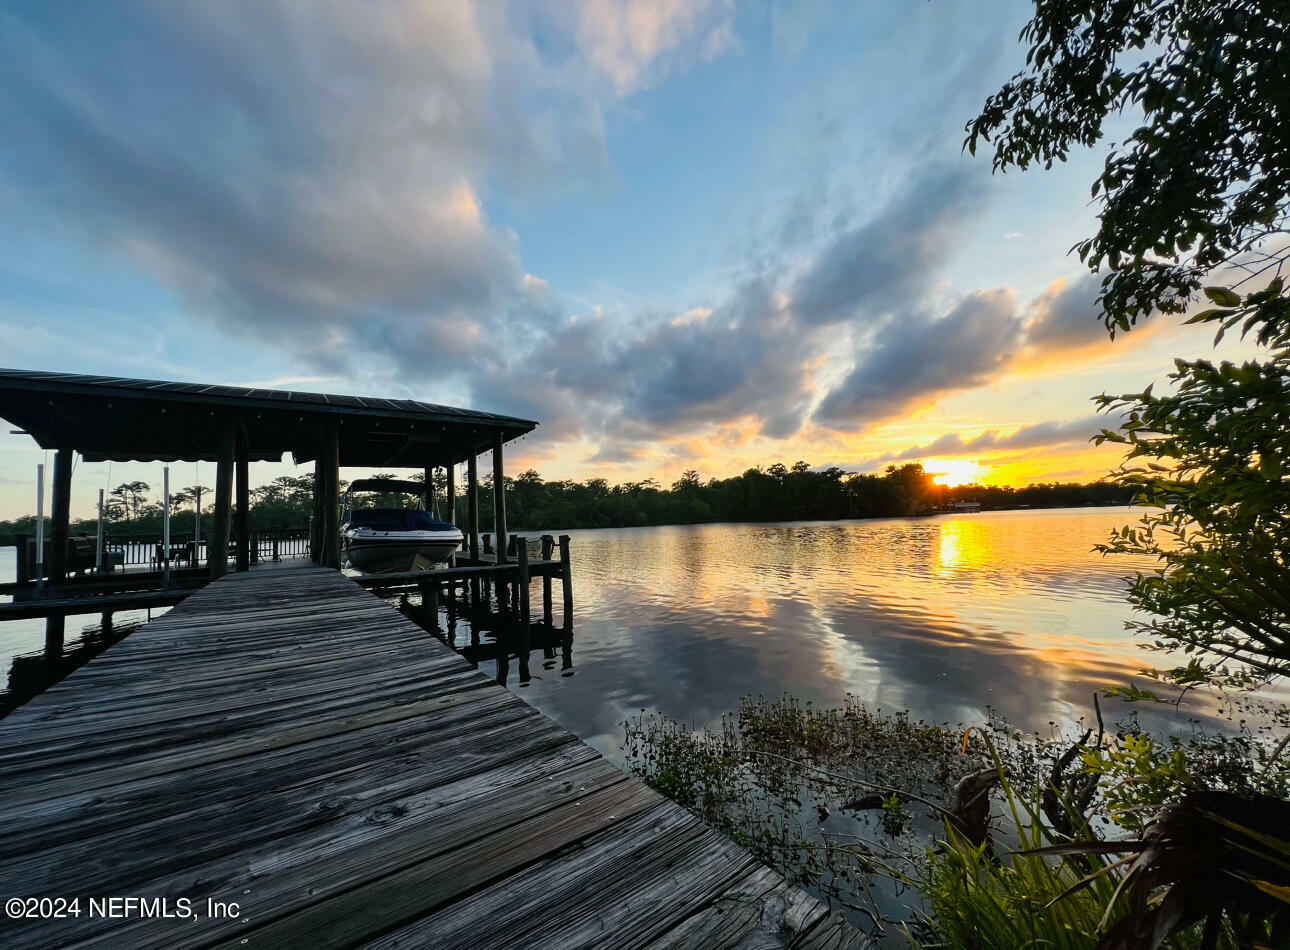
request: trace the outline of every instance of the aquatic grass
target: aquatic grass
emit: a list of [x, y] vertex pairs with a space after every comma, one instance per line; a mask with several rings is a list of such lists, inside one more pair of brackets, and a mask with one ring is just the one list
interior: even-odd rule
[[[917, 937], [912, 927], [905, 930], [912, 945], [928, 949], [945, 947], [1002, 950], [1043, 947], [1058, 950], [1097, 950], [1108, 927], [1126, 913], [1122, 887], [1128, 858], [1099, 852], [1094, 841], [1076, 842], [1055, 831], [1045, 812], [1042, 790], [1034, 789], [1028, 798], [1001, 771], [1000, 787], [1018, 847], [1001, 856], [988, 844], [973, 844], [947, 825], [944, 837], [927, 851], [919, 885], [929, 907]], [[1161, 944], [1168, 948], [1184, 948], [1198, 945], [1190, 935]], [[1050, 849], [1072, 848], [1078, 845], [1092, 850], [1060, 855], [1049, 854]]]
[[[1219, 788], [1247, 797], [1265, 790], [1280, 796], [1287, 779], [1283, 750], [1253, 737], [1192, 737], [1189, 741], [1148, 739], [1129, 720], [1114, 731], [1090, 729], [1076, 736], [1027, 736], [995, 719], [974, 727], [917, 721], [907, 714], [868, 709], [853, 697], [837, 708], [822, 708], [789, 697], [746, 699], [713, 730], [699, 729], [645, 713], [624, 724], [627, 762], [652, 785], [737, 841], [790, 879], [831, 902], [873, 933], [928, 947], [1093, 947], [1126, 916], [1125, 890], [1133, 841], [1102, 842], [1093, 828], [1095, 820], [1113, 833], [1140, 831], [1160, 807], [1197, 789]], [[1200, 945], [1194, 928], [1161, 945], [1178, 949]], [[1213, 946], [1235, 946], [1225, 923]]]

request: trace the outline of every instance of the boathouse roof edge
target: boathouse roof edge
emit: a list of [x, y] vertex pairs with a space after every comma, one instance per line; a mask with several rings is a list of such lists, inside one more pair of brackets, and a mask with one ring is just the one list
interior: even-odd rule
[[454, 464], [493, 448], [499, 436], [504, 443], [532, 431], [538, 423], [520, 418], [411, 400], [25, 370], [0, 369], [0, 417], [22, 428], [45, 449], [74, 448], [88, 461], [216, 461], [220, 431], [234, 419], [243, 427], [250, 460], [276, 461], [289, 451], [297, 462], [315, 460], [319, 451], [319, 429], [334, 425], [339, 432], [339, 463], [344, 466], [421, 467]]

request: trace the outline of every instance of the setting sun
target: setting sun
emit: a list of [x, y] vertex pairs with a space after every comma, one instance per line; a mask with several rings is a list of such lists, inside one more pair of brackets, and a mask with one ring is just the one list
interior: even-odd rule
[[988, 468], [973, 460], [959, 459], [927, 459], [924, 464], [925, 470], [934, 475], [934, 483], [948, 487], [954, 487], [981, 481]]

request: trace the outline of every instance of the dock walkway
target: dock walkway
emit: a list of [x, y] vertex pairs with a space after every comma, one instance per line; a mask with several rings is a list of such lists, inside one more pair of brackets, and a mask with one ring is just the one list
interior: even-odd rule
[[50, 920], [0, 919], [0, 945], [7, 947], [691, 947], [859, 947], [864, 938], [824, 906], [579, 741], [392, 609], [333, 570], [304, 566], [231, 575], [202, 589], [0, 722], [0, 898], [77, 898], [79, 915]]

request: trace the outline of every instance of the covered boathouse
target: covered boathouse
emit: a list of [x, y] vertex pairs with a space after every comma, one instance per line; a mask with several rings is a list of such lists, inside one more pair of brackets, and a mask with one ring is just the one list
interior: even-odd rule
[[[41, 448], [54, 451], [50, 531], [44, 581], [53, 597], [66, 579], [73, 455], [78, 451], [86, 461], [214, 462], [217, 466], [214, 506], [214, 528], [208, 552], [210, 580], [228, 571], [230, 538], [235, 538], [235, 570], [250, 570], [249, 462], [281, 460], [288, 452], [297, 464], [313, 462], [315, 493], [311, 561], [339, 569], [339, 471], [342, 466], [423, 468], [429, 486], [434, 468], [446, 468], [448, 495], [455, 498], [454, 465], [467, 464], [467, 551], [472, 562], [479, 561], [477, 456], [491, 451], [496, 538], [507, 539], [504, 497], [504, 445], [538, 426], [531, 420], [409, 400], [22, 370], [0, 369], [0, 417], [32, 437]], [[62, 647], [64, 618], [60, 613], [48, 617], [46, 650], [56, 654]], [[499, 545], [497, 563], [506, 560], [505, 545]]]

